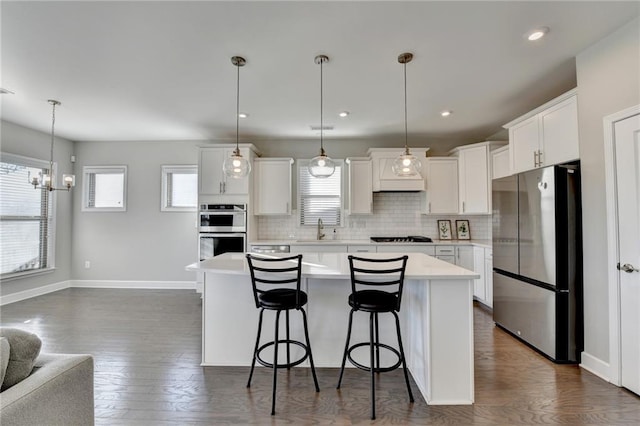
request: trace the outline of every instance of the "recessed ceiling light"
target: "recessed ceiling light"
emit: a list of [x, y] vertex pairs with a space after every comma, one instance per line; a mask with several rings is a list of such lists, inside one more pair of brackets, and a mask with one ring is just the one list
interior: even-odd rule
[[441, 112], [441, 116], [443, 117], [447, 117], [451, 115], [452, 113], [453, 112], [449, 110], [445, 110]]
[[239, 118], [247, 118], [249, 115], [246, 113], [242, 113], [242, 112], [238, 114]]
[[339, 113], [339, 116], [343, 118], [348, 116], [350, 113], [347, 111], [343, 111]]
[[547, 27], [543, 27], [536, 29], [531, 32], [527, 34], [527, 39], [530, 41], [535, 41], [540, 39], [544, 36], [549, 32], [549, 28]]

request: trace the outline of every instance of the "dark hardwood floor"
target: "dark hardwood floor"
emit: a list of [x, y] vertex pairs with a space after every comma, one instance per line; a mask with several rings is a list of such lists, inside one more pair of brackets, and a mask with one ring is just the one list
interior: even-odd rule
[[493, 325], [491, 314], [481, 308], [475, 307], [475, 404], [471, 406], [427, 406], [414, 384], [415, 404], [409, 404], [401, 370], [380, 375], [377, 393], [377, 421], [369, 420], [368, 373], [354, 369], [347, 370], [341, 391], [335, 389], [338, 371], [334, 369], [318, 369], [321, 393], [315, 394], [308, 369], [298, 368], [280, 374], [276, 416], [270, 416], [271, 372], [264, 368], [257, 369], [250, 389], [245, 388], [249, 368], [232, 367], [200, 367], [201, 301], [195, 292], [175, 290], [74, 289], [65, 290], [4, 306], [0, 310], [0, 325], [22, 328], [38, 334], [43, 339], [43, 352], [74, 353], [89, 353], [95, 356], [95, 393], [96, 423], [108, 425], [283, 424], [355, 424], [520, 425], [558, 424], [569, 425], [640, 425], [640, 398], [624, 389], [618, 388], [573, 365], [555, 365]]

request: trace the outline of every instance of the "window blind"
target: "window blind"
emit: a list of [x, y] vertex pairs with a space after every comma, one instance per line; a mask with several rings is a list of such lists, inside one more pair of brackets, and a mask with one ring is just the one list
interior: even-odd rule
[[337, 164], [334, 174], [327, 178], [316, 178], [310, 175], [307, 167], [302, 164], [299, 168], [299, 174], [298, 179], [299, 185], [299, 199], [300, 225], [316, 225], [320, 218], [325, 225], [332, 225], [337, 226], [341, 225], [342, 213], [342, 167]]
[[163, 201], [162, 210], [194, 210], [197, 206], [197, 166], [176, 165], [178, 166], [162, 166]]
[[38, 160], [4, 154], [0, 163], [0, 273], [3, 275], [46, 268], [50, 267], [50, 225], [53, 219], [51, 206], [53, 194], [48, 191], [34, 188], [29, 182], [31, 176], [48, 173], [48, 163]]

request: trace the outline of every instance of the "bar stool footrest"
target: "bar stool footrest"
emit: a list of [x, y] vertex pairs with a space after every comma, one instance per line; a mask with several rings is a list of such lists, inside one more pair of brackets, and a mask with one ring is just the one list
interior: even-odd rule
[[[396, 363], [391, 366], [387, 367], [373, 368], [373, 372], [380, 373], [392, 371], [398, 368], [402, 364], [400, 352], [396, 349], [388, 345], [381, 343], [374, 343], [374, 348], [381, 348], [386, 349], [395, 354], [398, 359]], [[366, 371], [371, 371], [371, 367], [359, 363], [352, 358], [351, 352], [357, 348], [365, 346], [370, 347], [370, 342], [362, 342], [350, 346], [347, 351], [347, 357], [351, 364], [360, 369]]]
[[[277, 344], [291, 344], [296, 345], [304, 349], [304, 354], [297, 360], [288, 363], [278, 364], [277, 363], [276, 368], [291, 368], [296, 366], [302, 363], [308, 358], [309, 354], [309, 350], [307, 346], [303, 343], [299, 341], [283, 339], [284, 340], [278, 340]], [[268, 347], [272, 346], [277, 342], [271, 341], [259, 347], [256, 355], [256, 359], [263, 367], [273, 368], [274, 366], [273, 362], [269, 362], [264, 360], [260, 355], [261, 352]]]

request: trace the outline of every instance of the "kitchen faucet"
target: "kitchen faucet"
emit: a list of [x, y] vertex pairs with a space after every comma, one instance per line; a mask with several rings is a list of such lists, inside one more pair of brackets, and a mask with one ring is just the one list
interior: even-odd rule
[[317, 240], [321, 240], [325, 235], [326, 234], [322, 233], [323, 227], [323, 223], [321, 218], [318, 218], [317, 229]]

